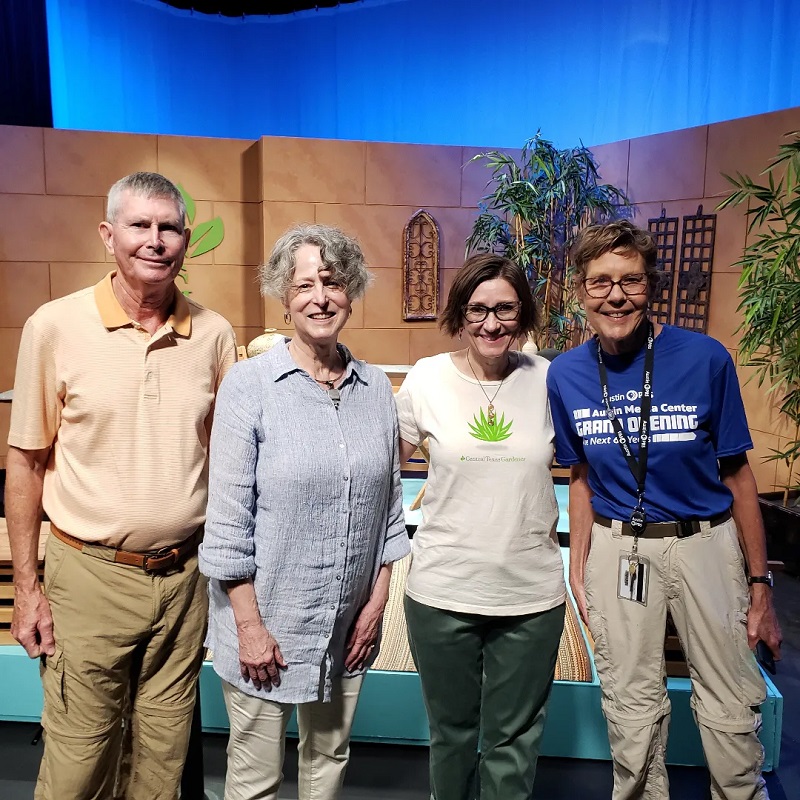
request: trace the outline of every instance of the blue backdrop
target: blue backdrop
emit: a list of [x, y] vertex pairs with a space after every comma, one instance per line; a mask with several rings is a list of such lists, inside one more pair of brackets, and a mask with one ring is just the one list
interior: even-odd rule
[[152, 0], [47, 0], [54, 124], [62, 128], [249, 138], [277, 135], [488, 146], [518, 146], [538, 129], [561, 145], [602, 143], [800, 105], [800, 50], [795, 43], [800, 0], [569, 0], [366, 0], [331, 11], [302, 12], [287, 18], [230, 20], [171, 9]]

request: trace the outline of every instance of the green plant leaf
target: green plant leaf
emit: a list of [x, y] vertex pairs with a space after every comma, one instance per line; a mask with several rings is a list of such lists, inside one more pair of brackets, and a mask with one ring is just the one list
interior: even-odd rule
[[473, 415], [473, 423], [467, 423], [470, 430], [470, 435], [482, 441], [493, 442], [503, 441], [511, 436], [510, 430], [513, 423], [511, 419], [507, 424], [503, 413], [498, 420], [497, 418], [494, 425], [490, 425], [482, 407], [480, 407], [479, 415]]
[[182, 196], [186, 207], [186, 214], [189, 225], [193, 225], [196, 212], [196, 207], [193, 199], [181, 184], [177, 184], [176, 187]]
[[197, 245], [194, 250], [188, 257], [193, 258], [209, 252], [217, 247], [224, 240], [224, 225], [222, 219], [218, 216], [207, 222], [201, 223], [194, 228], [191, 235], [189, 243], [189, 247]]

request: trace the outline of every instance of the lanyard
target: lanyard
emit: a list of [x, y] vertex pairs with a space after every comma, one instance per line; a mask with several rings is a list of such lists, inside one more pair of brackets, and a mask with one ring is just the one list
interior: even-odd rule
[[624, 431], [617, 415], [610, 402], [607, 371], [603, 358], [599, 340], [596, 341], [599, 375], [606, 413], [611, 422], [616, 434], [615, 441], [619, 444], [637, 486], [637, 503], [630, 520], [631, 527], [636, 535], [642, 533], [646, 526], [646, 518], [643, 506], [648, 456], [650, 418], [652, 395], [652, 380], [654, 360], [654, 330], [652, 322], [648, 323], [640, 415], [638, 460], [633, 454], [629, 440]]

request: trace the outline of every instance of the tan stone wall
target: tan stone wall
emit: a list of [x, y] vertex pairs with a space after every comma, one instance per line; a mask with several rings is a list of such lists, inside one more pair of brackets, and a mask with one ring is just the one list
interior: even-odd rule
[[[42, 303], [89, 285], [112, 267], [97, 233], [107, 190], [116, 179], [134, 170], [156, 170], [181, 183], [197, 202], [196, 224], [220, 214], [227, 230], [222, 245], [205, 256], [187, 261], [191, 297], [227, 316], [243, 343], [269, 325], [285, 331], [281, 304], [259, 298], [255, 272], [276, 239], [292, 222], [335, 223], [360, 239], [376, 281], [358, 304], [341, 338], [359, 356], [375, 363], [408, 363], [452, 347], [432, 322], [404, 323], [401, 317], [402, 235], [404, 224], [422, 206], [432, 213], [441, 227], [442, 293], [443, 299], [463, 258], [464, 245], [489, 173], [480, 164], [465, 165], [477, 150], [470, 148], [266, 137], [258, 141], [64, 131], [0, 126], [0, 391], [12, 387], [16, 353], [24, 320]], [[800, 108], [595, 147], [603, 179], [627, 190], [636, 206], [639, 225], [659, 214], [663, 202], [671, 216], [694, 213], [699, 203], [711, 211], [727, 189], [720, 172], [757, 174], [775, 151], [783, 133], [800, 128]], [[740, 209], [719, 213], [708, 332], [737, 354], [737, 270], [731, 266], [745, 243], [746, 221]], [[742, 387], [756, 449], [752, 462], [762, 491], [780, 482], [782, 467], [760, 460], [786, 433], [764, 395], [753, 383]], [[10, 405], [0, 403], [0, 467], [4, 464]], [[749, 374], [739, 368], [743, 383]]]

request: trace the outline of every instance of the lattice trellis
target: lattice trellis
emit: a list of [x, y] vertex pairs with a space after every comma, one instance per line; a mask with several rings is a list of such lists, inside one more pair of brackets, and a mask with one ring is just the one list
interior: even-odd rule
[[403, 317], [404, 321], [435, 320], [438, 314], [440, 242], [439, 226], [431, 214], [424, 210], [418, 210], [411, 218], [404, 228], [403, 295]]
[[716, 214], [703, 214], [703, 208], [700, 204], [695, 215], [684, 216], [679, 270], [678, 274], [674, 320], [675, 324], [686, 329], [705, 333], [707, 329], [716, 225]]
[[666, 209], [662, 207], [661, 215], [657, 218], [648, 219], [648, 229], [654, 238], [657, 246], [656, 266], [659, 271], [659, 282], [654, 294], [651, 304], [651, 317], [656, 321], [663, 324], [671, 322], [675, 282], [675, 268], [679, 217], [666, 217]]

